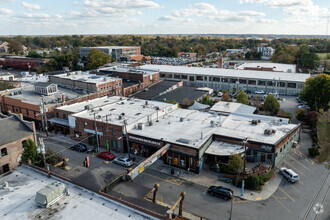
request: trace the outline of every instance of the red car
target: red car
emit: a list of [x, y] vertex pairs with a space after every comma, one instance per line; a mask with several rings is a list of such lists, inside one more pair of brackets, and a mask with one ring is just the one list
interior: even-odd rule
[[97, 157], [102, 158], [108, 160], [113, 160], [115, 157], [115, 155], [109, 152], [101, 152], [97, 154]]

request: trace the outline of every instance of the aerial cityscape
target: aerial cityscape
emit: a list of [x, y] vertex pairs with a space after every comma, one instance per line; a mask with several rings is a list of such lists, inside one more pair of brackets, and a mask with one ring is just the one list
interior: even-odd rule
[[259, 0], [207, 1], [191, 0], [169, 1], [151, 0], [0, 0], [0, 176], [0, 220], [37, 219], [109, 219], [118, 220], [141, 219], [212, 220], [330, 220], [330, 215], [330, 74], [330, 42], [329, 27], [330, 5], [326, 0]]

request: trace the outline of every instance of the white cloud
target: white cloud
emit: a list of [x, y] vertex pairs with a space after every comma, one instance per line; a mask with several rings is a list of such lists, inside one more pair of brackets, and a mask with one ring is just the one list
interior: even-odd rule
[[158, 17], [158, 20], [163, 21], [168, 21], [183, 22], [190, 22], [194, 21], [190, 18], [181, 18], [170, 15], [168, 16], [164, 16]]
[[260, 18], [261, 19], [257, 19], [257, 23], [266, 24], [274, 24], [278, 23], [278, 21], [274, 19], [270, 19]]
[[152, 1], [142, 0], [114, 0], [110, 1], [102, 0], [96, 0], [90, 1], [92, 0], [86, 0], [84, 3], [84, 5], [91, 7], [99, 8], [100, 7], [123, 8], [121, 9], [134, 9], [141, 8], [139, 9], [156, 8], [160, 8], [160, 5]]
[[41, 9], [40, 5], [36, 4], [29, 3], [25, 2], [22, 2], [22, 6], [29, 10], [30, 11], [37, 10], [41, 10]]
[[262, 3], [267, 1], [269, 0], [239, 0], [240, 5], [241, 4], [246, 3]]
[[240, 11], [242, 12], [237, 12], [237, 15], [242, 16], [265, 16], [265, 13], [261, 12], [251, 11]]
[[58, 14], [52, 15], [51, 15], [44, 13], [23, 13], [23, 14], [18, 17], [24, 18], [40, 20], [50, 20], [61, 19], [64, 17]]
[[178, 17], [182, 17], [194, 15], [201, 16], [207, 14], [216, 14], [220, 11], [212, 5], [207, 3], [196, 3], [195, 5], [189, 8], [177, 10], [174, 10], [172, 13], [173, 16]]
[[9, 9], [4, 8], [0, 8], [0, 16], [3, 15], [13, 15], [14, 13], [14, 11]]

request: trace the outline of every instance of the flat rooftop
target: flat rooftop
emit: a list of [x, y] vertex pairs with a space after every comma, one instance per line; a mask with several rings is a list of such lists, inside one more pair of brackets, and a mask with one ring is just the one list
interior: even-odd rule
[[239, 103], [231, 102], [220, 101], [211, 107], [210, 111], [222, 112], [227, 113], [234, 113], [234, 112], [238, 113], [253, 114], [256, 109], [255, 107], [250, 106]]
[[90, 74], [89, 72], [85, 72], [75, 71], [77, 72], [72, 72], [55, 75], [52, 77], [55, 77], [77, 81], [89, 83], [93, 83], [97, 85], [102, 84], [109, 82], [117, 81], [119, 79], [117, 78], [105, 76], [101, 76], [94, 74]]
[[273, 68], [274, 71], [292, 73], [296, 73], [296, 65], [294, 64], [286, 64], [278, 63], [260, 62], [247, 62], [240, 65], [235, 69], [244, 70], [245, 66], [247, 68], [263, 68], [261, 67], [268, 68]]
[[101, 68], [100, 71], [104, 72], [108, 72], [113, 73], [111, 72], [128, 73], [133, 73], [138, 74], [149, 75], [154, 74], [159, 72], [155, 70], [143, 69], [139, 68], [141, 67], [131, 67], [117, 66], [115, 67], [109, 67]]
[[[108, 119], [110, 123], [118, 125], [123, 125], [126, 118], [127, 124], [133, 126], [139, 122], [147, 122], [148, 115], [154, 119], [159, 115], [159, 116], [175, 109], [176, 105], [171, 104], [162, 102], [154, 101], [148, 101], [134, 98], [128, 99], [118, 96], [114, 96], [113, 103], [105, 105], [99, 108], [95, 108], [92, 110], [86, 110], [75, 114], [71, 116], [76, 117], [84, 118], [94, 120], [94, 111], [96, 114], [96, 120], [101, 121], [106, 121], [106, 117], [108, 114]], [[118, 102], [114, 101], [117, 97]]]
[[204, 152], [207, 154], [221, 156], [231, 156], [229, 155], [244, 153], [244, 146], [242, 145], [236, 145], [224, 142], [218, 141], [213, 141], [206, 151]]
[[[77, 113], [85, 110], [85, 106], [89, 105], [93, 105], [94, 107], [95, 108], [114, 103], [121, 101], [122, 100], [119, 100], [118, 96], [113, 96], [107, 97], [109, 96], [103, 96], [105, 97], [98, 98], [77, 103], [69, 105], [65, 105], [57, 108], [58, 109], [68, 111], [73, 113]], [[124, 100], [126, 100], [125, 96], [121, 98]]]
[[[6, 182], [8, 182], [9, 187], [4, 189], [0, 189], [0, 217], [2, 220], [23, 219], [108, 219], [121, 220], [125, 219], [129, 220], [134, 219], [140, 220], [157, 219], [148, 215], [116, 202], [85, 189], [53, 177], [49, 178], [44, 174], [25, 166], [21, 166], [11, 173], [1, 177], [0, 182], [1, 187]], [[41, 208], [36, 204], [35, 199], [36, 192], [47, 185], [56, 181], [64, 183], [69, 190], [69, 196], [65, 196], [53, 205], [48, 208]]]
[[[35, 92], [35, 87], [33, 86], [25, 86], [27, 87], [23, 87], [9, 90], [9, 93], [4, 96], [14, 99], [20, 100], [23, 102], [35, 105], [37, 105], [41, 106], [41, 102], [42, 98], [43, 95]], [[65, 95], [66, 101], [74, 99], [87, 94], [85, 92], [78, 90], [72, 90], [68, 89], [58, 86], [58, 92], [54, 94], [48, 96], [44, 96], [44, 101], [46, 102], [46, 106], [51, 106], [57, 104], [62, 103], [62, 95]]]
[[272, 80], [275, 78], [276, 80], [280, 79], [282, 81], [299, 82], [304, 83], [310, 76], [310, 74], [296, 74], [279, 72], [265, 71], [240, 70], [233, 69], [211, 68], [194, 67], [178, 66], [156, 65], [146, 65], [139, 67], [142, 69], [149, 69], [161, 72], [161, 73], [165, 73], [195, 75], [202, 75], [235, 78], [260, 79], [267, 80]]
[[138, 93], [133, 95], [135, 97], [140, 99], [151, 100], [152, 100], [164, 93], [169, 91], [173, 89], [178, 83], [179, 82], [175, 81], [164, 80], [148, 88], [148, 90], [144, 90]]

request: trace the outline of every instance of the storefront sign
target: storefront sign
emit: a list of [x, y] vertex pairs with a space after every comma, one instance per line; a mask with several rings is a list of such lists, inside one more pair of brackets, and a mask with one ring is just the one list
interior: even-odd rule
[[161, 145], [160, 142], [154, 141], [147, 139], [133, 136], [129, 135], [129, 138], [133, 140], [138, 140], [136, 141], [143, 142], [149, 144], [156, 145], [160, 146]]
[[261, 148], [262, 149], [268, 152], [271, 152], [272, 150], [272, 146], [262, 145]]

